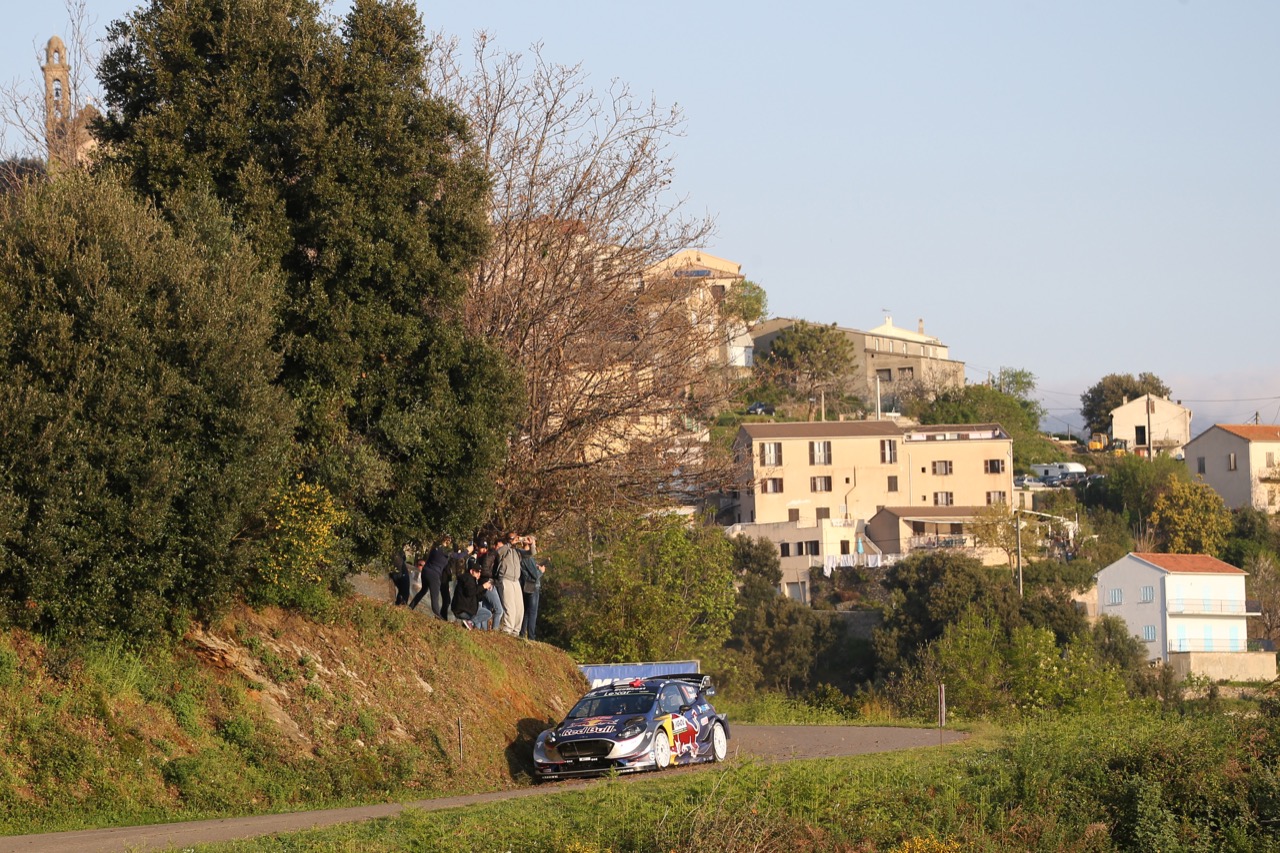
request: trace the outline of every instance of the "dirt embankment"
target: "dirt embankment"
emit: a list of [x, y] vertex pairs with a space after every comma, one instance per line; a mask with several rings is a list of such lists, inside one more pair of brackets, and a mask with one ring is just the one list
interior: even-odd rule
[[20, 632], [0, 637], [0, 834], [308, 808], [330, 803], [428, 797], [517, 787], [529, 768], [531, 741], [549, 720], [560, 718], [586, 685], [570, 657], [550, 646], [460, 627], [357, 596], [342, 601], [320, 621], [272, 608], [237, 610], [217, 624], [196, 628], [172, 647], [139, 653], [114, 647], [78, 650], [53, 647]]

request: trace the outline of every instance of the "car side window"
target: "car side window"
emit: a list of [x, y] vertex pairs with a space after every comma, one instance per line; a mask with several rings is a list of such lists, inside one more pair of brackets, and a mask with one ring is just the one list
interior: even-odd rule
[[685, 684], [681, 684], [680, 689], [683, 695], [683, 700], [682, 704], [693, 705], [697, 705], [697, 689], [691, 685]]
[[680, 694], [677, 685], [669, 684], [664, 687], [661, 696], [660, 712], [664, 713], [678, 713], [682, 703]]

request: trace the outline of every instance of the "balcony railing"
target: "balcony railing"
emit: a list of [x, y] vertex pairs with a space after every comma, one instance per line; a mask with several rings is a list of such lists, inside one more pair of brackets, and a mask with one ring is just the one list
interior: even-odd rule
[[1221, 615], [1260, 615], [1259, 602], [1234, 599], [1174, 598], [1168, 601], [1167, 609], [1170, 614]]
[[1235, 639], [1225, 638], [1199, 639], [1173, 639], [1169, 641], [1168, 652], [1243, 652], [1248, 650], [1246, 640], [1239, 638]]
[[938, 534], [934, 535], [911, 536], [908, 541], [911, 549], [929, 548], [942, 549], [948, 549], [971, 548], [976, 546], [972, 536], [957, 534]]

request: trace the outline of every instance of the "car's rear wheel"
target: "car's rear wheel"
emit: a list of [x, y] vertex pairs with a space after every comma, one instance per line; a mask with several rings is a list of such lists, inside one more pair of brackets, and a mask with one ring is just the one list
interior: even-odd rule
[[654, 762], [656, 770], [662, 770], [669, 766], [671, 759], [671, 752], [670, 743], [666, 734], [664, 731], [658, 731], [654, 736], [653, 744], [651, 752]]
[[712, 755], [715, 762], [723, 762], [727, 756], [727, 736], [723, 724], [717, 721], [713, 725], [711, 737]]

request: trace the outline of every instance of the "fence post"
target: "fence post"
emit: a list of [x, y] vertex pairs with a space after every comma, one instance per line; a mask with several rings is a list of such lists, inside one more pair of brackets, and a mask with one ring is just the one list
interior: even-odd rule
[[458, 741], [459, 753], [459, 762], [460, 764], [464, 763], [463, 738], [463, 734], [462, 719], [458, 717], [457, 722]]
[[945, 728], [946, 722], [946, 704], [945, 683], [939, 683], [938, 704], [938, 725], [939, 729]]

